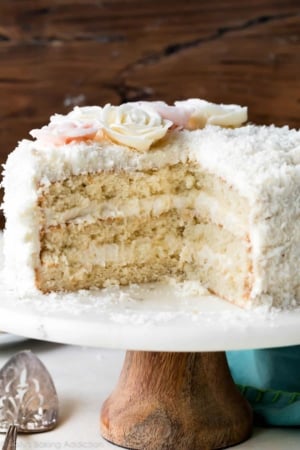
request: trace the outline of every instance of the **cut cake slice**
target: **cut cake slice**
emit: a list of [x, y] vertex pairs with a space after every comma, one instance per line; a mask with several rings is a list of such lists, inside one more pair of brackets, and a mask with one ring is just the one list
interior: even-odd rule
[[23, 140], [9, 156], [5, 167], [3, 183], [5, 193], [3, 206], [6, 218], [4, 248], [6, 277], [24, 294], [39, 290], [43, 292], [100, 288], [113, 284], [143, 283], [173, 278], [180, 280], [197, 280], [215, 294], [239, 305], [261, 304], [289, 306], [300, 302], [300, 276], [298, 268], [300, 249], [300, 132], [286, 127], [242, 125], [247, 119], [247, 109], [234, 105], [216, 105], [195, 98], [169, 106], [162, 102], [142, 102], [113, 106], [76, 108], [66, 116], [54, 115], [47, 127], [31, 132], [36, 140]]

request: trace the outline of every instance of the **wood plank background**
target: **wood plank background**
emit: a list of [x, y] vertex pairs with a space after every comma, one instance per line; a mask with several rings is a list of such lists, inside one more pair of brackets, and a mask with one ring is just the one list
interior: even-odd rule
[[75, 105], [115, 103], [139, 99], [162, 99], [168, 102], [189, 97], [198, 97], [217, 102], [249, 105], [250, 120], [256, 123], [288, 124], [293, 127], [300, 127], [300, 0], [183, 0], [0, 0], [0, 163], [4, 162], [7, 155], [21, 138], [27, 137], [29, 130], [47, 123], [50, 115], [56, 112], [65, 113]]

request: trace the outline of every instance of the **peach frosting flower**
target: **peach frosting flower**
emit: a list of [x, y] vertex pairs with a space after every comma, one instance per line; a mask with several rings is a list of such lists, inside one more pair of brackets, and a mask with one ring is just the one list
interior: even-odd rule
[[67, 144], [73, 141], [93, 139], [101, 126], [101, 120], [102, 108], [97, 106], [93, 106], [91, 107], [75, 107], [69, 114], [65, 115], [56, 114], [50, 118], [50, 123], [40, 129], [35, 129], [30, 132], [31, 136], [37, 139], [41, 142], [57, 145]]

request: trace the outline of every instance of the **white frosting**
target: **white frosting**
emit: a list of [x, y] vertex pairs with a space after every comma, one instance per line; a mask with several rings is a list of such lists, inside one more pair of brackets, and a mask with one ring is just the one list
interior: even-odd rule
[[242, 107], [238, 105], [228, 105], [211, 103], [201, 99], [187, 99], [189, 100], [175, 102], [176, 107], [180, 107], [189, 112], [190, 116], [187, 123], [187, 127], [190, 129], [202, 128], [208, 124], [218, 125], [224, 127], [236, 127], [247, 121], [247, 107]]
[[154, 142], [164, 137], [167, 131], [172, 125], [171, 121], [163, 119], [148, 103], [144, 102], [143, 104], [139, 105], [127, 103], [117, 107], [117, 106], [106, 105], [103, 110], [102, 115], [102, 125], [106, 135], [116, 142], [136, 149], [140, 151], [147, 151]]
[[[58, 180], [82, 173], [91, 173], [100, 170], [134, 170], [153, 169], [180, 162], [197, 161], [203, 168], [220, 177], [248, 200], [250, 208], [248, 227], [252, 249], [255, 284], [251, 294], [253, 302], [272, 297], [275, 304], [292, 304], [296, 300], [300, 303], [300, 276], [299, 265], [300, 243], [299, 229], [300, 203], [300, 131], [283, 128], [248, 125], [240, 128], [228, 129], [208, 124], [204, 129], [198, 129], [193, 131], [174, 129], [168, 131], [163, 141], [153, 144], [149, 152], [132, 151], [128, 146], [116, 145], [104, 140], [72, 140], [61, 145], [40, 137], [35, 141], [23, 140], [16, 150], [9, 155], [5, 168], [3, 185], [5, 189], [4, 210], [7, 220], [4, 249], [6, 261], [6, 269], [12, 281], [26, 291], [34, 288], [34, 269], [39, 264], [39, 216], [37, 200], [41, 187]], [[102, 109], [78, 109], [74, 110], [72, 120], [82, 122], [81, 116], [89, 116], [85, 125], [102, 121]], [[66, 120], [56, 116], [54, 129]], [[187, 102], [188, 109], [193, 103]]]
[[97, 106], [90, 107], [76, 107], [67, 115], [54, 114], [50, 119], [50, 123], [40, 129], [35, 129], [30, 132], [31, 136], [37, 139], [45, 145], [50, 144], [62, 145], [71, 141], [86, 138], [93, 138], [102, 126], [102, 108]]
[[300, 131], [290, 130], [286, 127], [280, 128], [272, 127], [257, 127], [249, 125], [235, 130], [225, 129], [217, 129], [214, 133], [210, 127], [204, 129], [198, 147], [193, 153], [198, 162], [209, 171], [221, 177], [248, 199], [250, 205], [249, 226], [249, 232], [252, 249], [253, 269], [255, 282], [251, 295], [254, 300], [258, 301], [266, 296], [271, 296], [275, 304], [293, 304], [295, 300], [300, 304], [299, 287], [300, 283], [299, 262], [299, 256], [300, 238], [299, 233], [300, 199]]
[[198, 99], [192, 99], [176, 103], [173, 107], [163, 102], [138, 102], [126, 103], [119, 106], [106, 105], [102, 108], [98, 106], [84, 107], [76, 107], [67, 115], [56, 114], [50, 118], [50, 123], [40, 129], [31, 130], [30, 134], [45, 146], [68, 144], [73, 141], [88, 140], [86, 139], [102, 141], [108, 138], [114, 142], [142, 152], [149, 150], [152, 144], [163, 138], [170, 127], [193, 129], [203, 128], [207, 124], [212, 124], [231, 127], [239, 126], [247, 120], [247, 108], [236, 105], [219, 105]]

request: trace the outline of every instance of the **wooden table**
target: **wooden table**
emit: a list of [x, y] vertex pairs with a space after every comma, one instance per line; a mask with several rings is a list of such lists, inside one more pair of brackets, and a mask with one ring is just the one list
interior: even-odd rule
[[249, 2], [238, 0], [185, 1], [163, 0], [0, 0], [0, 161], [4, 161], [8, 152], [14, 148], [18, 140], [27, 136], [29, 130], [47, 123], [50, 115], [56, 112], [65, 113], [75, 105], [115, 103], [139, 99], [162, 99], [169, 102], [189, 97], [198, 97], [217, 102], [249, 105], [250, 120], [259, 123], [296, 126], [300, 124], [300, 0], [253, 0]]

